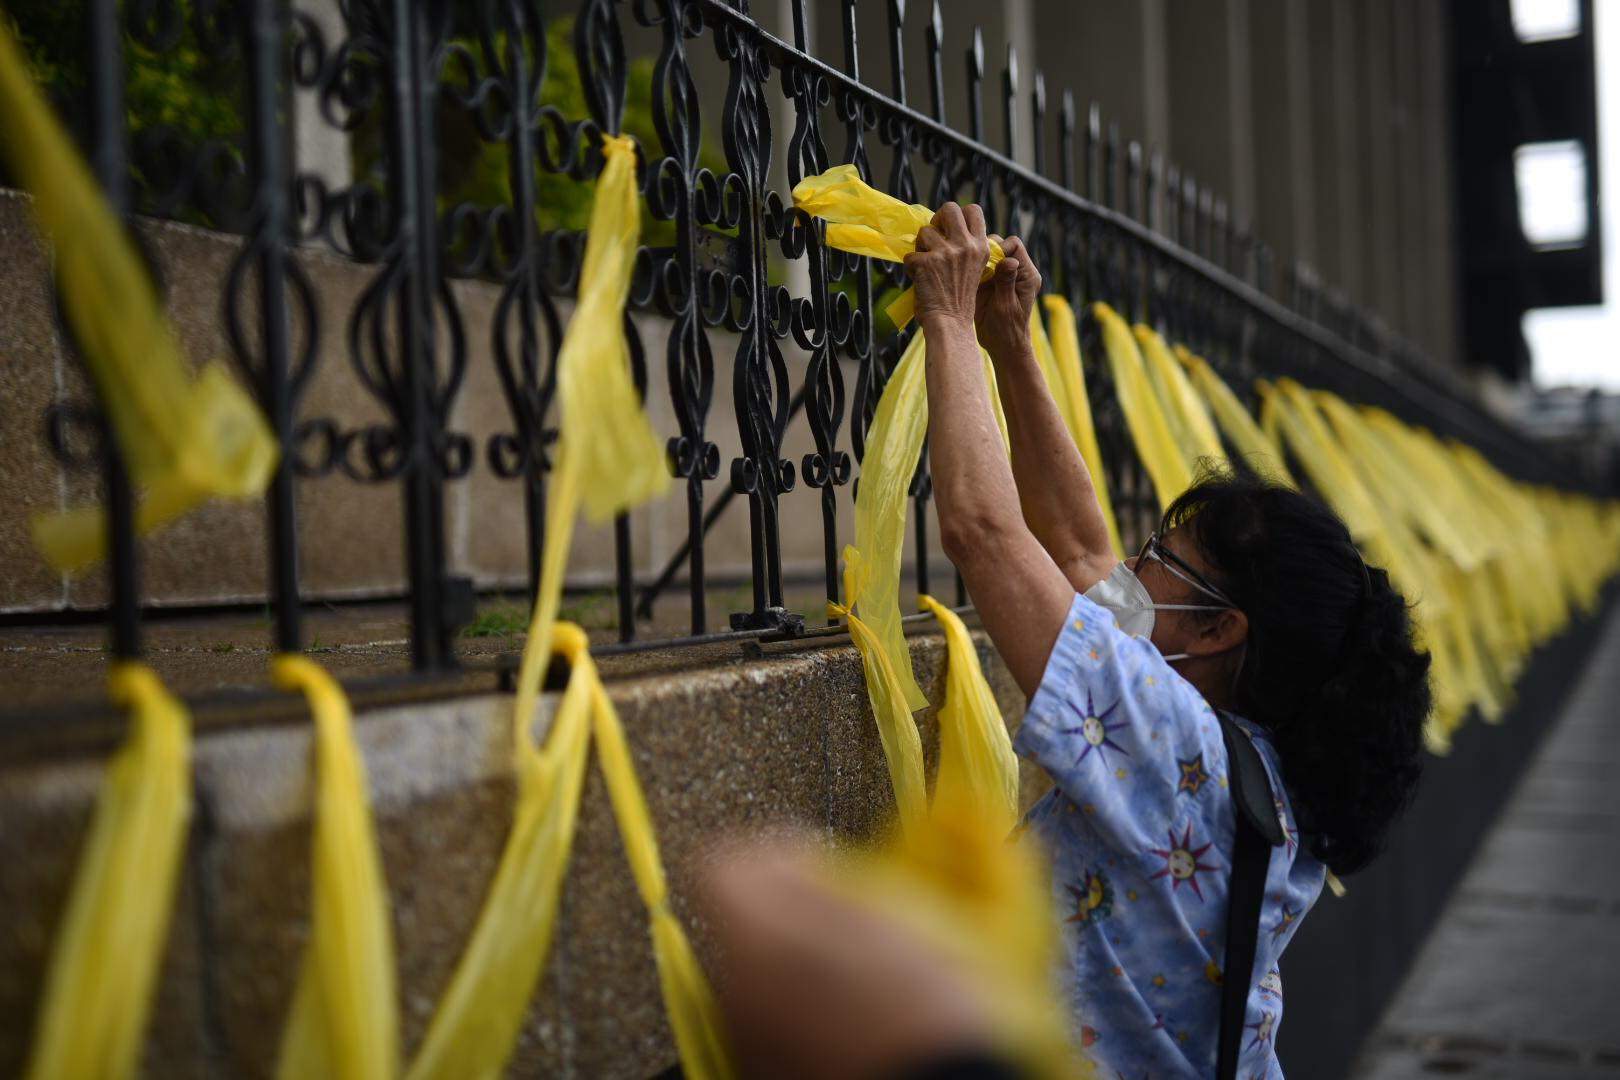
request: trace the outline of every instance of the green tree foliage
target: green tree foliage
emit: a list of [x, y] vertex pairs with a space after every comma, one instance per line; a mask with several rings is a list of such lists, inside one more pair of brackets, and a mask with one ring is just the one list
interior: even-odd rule
[[[246, 87], [242, 63], [221, 60], [199, 44], [193, 24], [190, 0], [178, 0], [179, 36], [173, 47], [159, 52], [126, 36], [126, 103], [132, 136], [150, 128], [169, 128], [186, 147], [213, 140], [240, 148], [244, 139]], [[84, 33], [84, 0], [5, 0], [5, 14], [23, 45], [37, 77], [63, 115], [82, 132], [89, 85]], [[483, 140], [471, 117], [445, 93], [441, 94], [437, 112], [440, 211], [465, 202], [488, 208], [512, 202], [508, 145]], [[588, 115], [572, 39], [572, 18], [553, 19], [547, 30], [542, 100], [571, 121]], [[592, 184], [537, 168], [535, 211], [540, 230], [583, 230], [588, 223]], [[639, 141], [645, 157], [655, 161], [663, 155], [652, 115], [652, 59], [640, 57], [629, 66], [624, 131]], [[355, 175], [386, 186], [383, 148], [387, 106], [379, 104], [351, 135], [350, 149]], [[642, 242], [653, 246], [674, 244], [674, 224], [651, 219], [643, 210]], [[476, 39], [458, 38], [478, 62], [480, 76], [487, 73], [486, 60]], [[723, 158], [706, 146], [700, 164], [723, 174]], [[446, 88], [466, 78], [458, 65], [449, 64], [442, 75]], [[184, 215], [207, 225], [195, 211]]]

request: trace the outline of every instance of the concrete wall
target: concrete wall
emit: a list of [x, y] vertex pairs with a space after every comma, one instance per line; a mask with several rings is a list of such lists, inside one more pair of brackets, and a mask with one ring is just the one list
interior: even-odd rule
[[[704, 952], [705, 932], [688, 903], [699, 852], [723, 833], [779, 821], [842, 837], [871, 837], [892, 810], [893, 797], [854, 648], [842, 641], [741, 658], [736, 651], [699, 653], [697, 669], [671, 673], [665, 660], [621, 658], [603, 665], [657, 826], [678, 912]], [[145, 1075], [175, 1078], [270, 1076], [307, 932], [310, 828], [310, 728], [299, 710], [285, 720], [209, 722], [195, 739], [195, 811], [186, 863], [145, 1054]], [[406, 1049], [415, 1047], [474, 923], [511, 823], [510, 698], [484, 696], [360, 713], [355, 726], [366, 764], [392, 903]], [[592, 766], [552, 956], [524, 1023], [510, 1075], [638, 1078], [653, 1075], [675, 1061], [659, 995], [642, 906], [634, 893], [602, 782]], [[18, 1073], [29, 1043], [47, 953], [59, 922], [106, 758], [121, 725], [116, 722], [73, 732], [0, 729], [0, 994], [0, 1075]], [[919, 680], [934, 701], [943, 695], [943, 640], [931, 634], [911, 639]], [[1005, 715], [1016, 725], [1023, 698], [981, 637], [980, 654]], [[937, 753], [937, 728], [931, 710], [918, 715], [929, 760]], [[1033, 799], [1045, 784], [1028, 768], [1023, 790]], [[556, 695], [548, 695], [534, 728], [541, 737]]]

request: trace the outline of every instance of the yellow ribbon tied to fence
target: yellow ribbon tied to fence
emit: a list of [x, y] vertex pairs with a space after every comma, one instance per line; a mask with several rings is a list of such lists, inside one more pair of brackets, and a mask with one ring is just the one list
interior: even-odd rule
[[[557, 362], [561, 433], [546, 525], [541, 578], [520, 667], [514, 706], [513, 737], [520, 787], [514, 825], [477, 925], [408, 1075], [412, 1080], [493, 1079], [501, 1074], [544, 963], [556, 920], [557, 900], [571, 849], [592, 729], [632, 872], [651, 918], [651, 937], [666, 1007], [686, 1074], [701, 1079], [730, 1076], [714, 997], [668, 901], [652, 823], [617, 719], [589, 655], [587, 638], [577, 626], [556, 622], [570, 542], [580, 504], [591, 518], [602, 521], [664, 491], [669, 481], [664, 451], [643, 411], [631, 378], [622, 326], [639, 227], [633, 140], [608, 135], [603, 142], [604, 167], [596, 186], [576, 304]], [[543, 751], [534, 745], [531, 726], [539, 705], [541, 680], [554, 649], [570, 663], [570, 676]]]
[[128, 710], [132, 731], [110, 763], [78, 863], [66, 911], [52, 947], [26, 1077], [31, 1080], [120, 1080], [136, 1072], [166, 937], [190, 813], [190, 721], [184, 706], [170, 695], [152, 669], [136, 662], [118, 661], [108, 675], [112, 702]]
[[1231, 389], [1205, 360], [1178, 345], [1175, 352], [1226, 438], [1238, 452], [1243, 464], [1256, 474], [1292, 488], [1296, 486], [1284, 463], [1281, 451], [1272, 439], [1267, 435]]
[[1116, 558], [1124, 558], [1124, 548], [1119, 531], [1086, 390], [1077, 321], [1073, 308], [1063, 296], [1048, 293], [1041, 298], [1051, 324], [1049, 342], [1055, 370], [1069, 404], [1067, 416], [1074, 418], [1071, 433], [1090, 474]]
[[920, 828], [926, 818], [927, 800], [920, 735], [911, 715], [912, 707], [906, 695], [904, 682], [880, 636], [854, 611], [869, 589], [873, 570], [856, 547], [844, 547], [844, 604], [829, 602], [826, 609], [831, 616], [845, 618], [853, 640], [863, 660], [865, 680], [896, 799], [901, 829], [910, 832]]
[[388, 896], [369, 803], [365, 768], [354, 738], [350, 708], [341, 687], [323, 668], [302, 655], [279, 655], [272, 663], [272, 677], [280, 688], [304, 693], [313, 715], [316, 789], [311, 867], [312, 903], [311, 929], [280, 1051], [277, 1075], [281, 1080], [318, 1076], [358, 1080], [393, 1080], [399, 1072], [399, 1029], [394, 950]]
[[[250, 395], [218, 363], [206, 366], [195, 380], [188, 371], [155, 289], [119, 217], [105, 201], [87, 167], [27, 74], [27, 64], [8, 30], [0, 24], [0, 155], [31, 197], [34, 216], [52, 242], [59, 297], [80, 352], [89, 369], [133, 484], [141, 491], [135, 521], [138, 534], [150, 533], [212, 497], [247, 499], [263, 493], [279, 456], [276, 441]], [[34, 543], [58, 572], [78, 571], [105, 557], [105, 514], [93, 506], [39, 515], [33, 523]]]
[[927, 700], [915, 678], [901, 620], [899, 591], [909, 487], [919, 460], [928, 425], [924, 336], [915, 333], [885, 386], [869, 428], [857, 490], [855, 513], [855, 548], [862, 556], [858, 594], [847, 589], [850, 579], [846, 561], [846, 604], [853, 608], [859, 601], [862, 619], [890, 659], [909, 709], [926, 708]]
[[1153, 387], [1172, 433], [1190, 472], [1195, 475], [1205, 466], [1221, 467], [1227, 464], [1226, 455], [1213, 421], [1162, 337], [1155, 329], [1139, 324], [1133, 329], [1144, 359], [1149, 382]]
[[1129, 326], [1110, 306], [1100, 302], [1092, 307], [1102, 329], [1103, 343], [1119, 402], [1139, 458], [1154, 487], [1161, 509], [1166, 509], [1174, 499], [1192, 484], [1193, 473], [1177, 443], [1155, 392], [1143, 368], [1143, 362]]
[[[793, 188], [792, 196], [795, 207], [827, 222], [826, 243], [833, 248], [890, 262], [900, 262], [915, 249], [917, 232], [932, 222], [935, 212], [920, 204], [908, 204], [866, 184], [854, 164], [843, 164], [806, 178]], [[903, 329], [915, 315], [914, 291], [909, 288], [887, 306], [886, 312], [896, 328]], [[982, 280], [987, 280], [1005, 254], [993, 240]]]
[[[556, 652], [572, 664], [569, 682], [553, 713], [544, 750], [535, 744], [529, 721], [516, 723], [518, 790], [513, 825], [478, 920], [407, 1074], [410, 1080], [495, 1080], [502, 1074], [545, 961], [555, 927], [561, 885], [570, 856], [589, 747], [591, 687], [577, 658], [589, 654], [585, 634], [570, 623], [557, 624], [552, 635]], [[522, 714], [532, 721], [534, 709]]]
[[984, 676], [975, 645], [965, 624], [955, 612], [928, 595], [919, 596], [920, 606], [936, 618], [945, 633], [947, 648], [946, 694], [938, 713], [940, 747], [933, 808], [952, 805], [971, 807], [985, 819], [988, 830], [1004, 836], [1016, 825], [1019, 814], [1019, 776], [1017, 759], [997, 702]]

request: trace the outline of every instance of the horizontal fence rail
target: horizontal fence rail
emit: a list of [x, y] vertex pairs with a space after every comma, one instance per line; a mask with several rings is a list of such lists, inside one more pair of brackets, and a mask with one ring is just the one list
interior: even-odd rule
[[[839, 595], [839, 489], [855, 483], [880, 392], [906, 341], [881, 315], [884, 295], [905, 284], [903, 270], [827, 248], [823, 226], [792, 209], [787, 187], [838, 162], [854, 162], [871, 183], [911, 202], [978, 201], [993, 231], [1024, 236], [1047, 284], [1081, 309], [1099, 299], [1204, 354], [1247, 402], [1254, 378], [1290, 375], [1471, 443], [1518, 479], [1571, 485], [1567, 463], [1480, 410], [1461, 381], [1298, 266], [1279, 283], [1273, 259], [1212, 192], [1062, 93], [1052, 110], [1041, 73], [1026, 81], [1011, 50], [993, 87], [977, 29], [949, 51], [938, 5], [909, 23], [902, 0], [884, 4], [889, 90], [868, 82], [855, 0], [841, 0], [841, 64], [811, 55], [808, 4], [793, 0], [787, 39], [762, 28], [744, 0], [583, 0], [547, 21], [533, 0], [185, 0], [86, 0], [87, 90], [78, 113], [92, 166], [118, 210], [197, 222], [244, 238], [221, 297], [228, 348], [255, 388], [285, 454], [267, 498], [269, 583], [276, 647], [304, 645], [298, 488], [318, 484], [396, 484], [405, 510], [399, 530], [378, 538], [404, 547], [413, 667], [424, 672], [455, 667], [454, 631], [472, 614], [473, 584], [448, 570], [445, 489], [485, 471], [523, 504], [531, 594], [538, 572], [555, 427], [555, 360], [585, 241], [553, 205], [560, 184], [587, 184], [601, 167], [600, 137], [637, 124], [645, 224], [630, 300], [625, 332], [638, 389], [652, 393], [649, 369], [662, 370], [674, 422], [667, 448], [686, 533], [660, 573], [635, 578], [629, 516], [613, 527], [618, 642], [602, 651], [735, 638], [787, 639], [809, 632], [785, 604], [781, 517], [788, 500], [814, 500], [820, 512], [825, 595]], [[214, 85], [240, 116], [236, 130], [195, 139], [135, 115], [124, 91], [133, 53], [162, 56], [185, 44], [227, 71]], [[1157, 507], [1113, 396], [1093, 319], [1081, 321], [1093, 415], [1128, 542], [1153, 526]], [[108, 617], [119, 656], [140, 652], [141, 598], [128, 483], [111, 438], [99, 439], [112, 531]], [[316, 288], [295, 256], [313, 245], [372, 272], [346, 320], [347, 355], [320, 355]], [[725, 514], [747, 514], [750, 598], [722, 630], [709, 610], [706, 533]], [[509, 417], [482, 445], [454, 424], [476, 334], [486, 334]], [[383, 417], [355, 427], [301, 408], [317, 367], [347, 362]], [[912, 483], [917, 591], [937, 590], [946, 568], [929, 549], [927, 449]], [[639, 642], [636, 623], [682, 582], [691, 614], [686, 636]], [[353, 174], [345, 181], [304, 169], [297, 147], [318, 127], [340, 135]], [[488, 327], [469, 323], [450, 284], [470, 278], [499, 289]], [[924, 35], [926, 109], [909, 101], [902, 59], [910, 35]], [[470, 195], [445, 178], [484, 157], [497, 161], [493, 182]], [[94, 408], [53, 406], [46, 431], [61, 449], [64, 426], [94, 426]], [[784, 453], [788, 424], [803, 414], [813, 444], [795, 460]], [[730, 386], [717, 385], [717, 336], [736, 341]], [[735, 414], [738, 444], [721, 448], [712, 435], [719, 410]], [[947, 116], [945, 86], [965, 77], [967, 116]], [[1001, 110], [1006, 145], [986, 145], [985, 108]], [[1019, 164], [1018, 115], [1030, 119], [1032, 168]]]

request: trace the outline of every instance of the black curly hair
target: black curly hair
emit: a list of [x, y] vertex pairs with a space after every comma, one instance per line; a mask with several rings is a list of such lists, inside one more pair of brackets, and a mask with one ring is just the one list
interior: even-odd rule
[[1411, 801], [1422, 770], [1423, 728], [1431, 710], [1430, 657], [1414, 645], [1408, 605], [1381, 568], [1367, 568], [1339, 517], [1316, 498], [1247, 473], [1206, 473], [1166, 510], [1163, 529], [1184, 527], [1208, 562], [1212, 580], [1248, 618], [1248, 638], [1232, 701], [1234, 711], [1269, 730], [1281, 760], [1285, 781], [1305, 811], [1301, 823], [1313, 854], [1339, 875], [1365, 867], [1381, 849], [1391, 825]]

